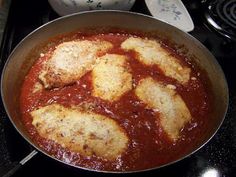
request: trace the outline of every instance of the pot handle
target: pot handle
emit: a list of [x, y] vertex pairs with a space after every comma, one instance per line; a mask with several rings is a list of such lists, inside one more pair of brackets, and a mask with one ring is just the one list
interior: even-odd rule
[[18, 163], [18, 162], [15, 164], [14, 165], [9, 171], [2, 176], [3, 177], [10, 177], [17, 171], [27, 162], [37, 154], [39, 152], [36, 150], [34, 150], [23, 159]]

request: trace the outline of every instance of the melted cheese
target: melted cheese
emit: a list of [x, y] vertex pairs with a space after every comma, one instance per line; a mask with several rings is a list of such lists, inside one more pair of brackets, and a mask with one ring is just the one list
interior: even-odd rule
[[179, 82], [183, 84], [187, 83], [189, 81], [191, 69], [187, 67], [181, 65], [177, 59], [169, 53], [163, 48], [161, 46], [157, 41], [153, 40], [152, 40], [130, 37], [121, 44], [122, 49], [129, 50], [133, 50], [138, 53], [138, 57], [137, 59], [147, 65], [153, 65], [155, 64], [159, 66], [166, 76], [176, 79]]
[[103, 99], [111, 101], [115, 101], [119, 99], [121, 95], [122, 95], [126, 92], [132, 89], [132, 76], [129, 72], [129, 68], [126, 61], [127, 59], [126, 57], [122, 55], [112, 54], [107, 54], [99, 58], [99, 62], [95, 67], [92, 72], [93, 88], [93, 93], [92, 91], [93, 96], [99, 97]]
[[32, 93], [41, 92], [43, 89], [43, 87], [41, 83], [37, 82], [34, 84], [34, 86], [32, 92]]
[[65, 42], [57, 46], [57, 47], [53, 53], [52, 57], [45, 63], [43, 71], [40, 73], [39, 78], [43, 83], [45, 88], [61, 87], [69, 84], [73, 83], [79, 79], [86, 73], [92, 69], [95, 63], [98, 54], [102, 54], [112, 47], [112, 43], [105, 41], [92, 41], [85, 40], [81, 41], [75, 41]]
[[135, 91], [135, 93], [141, 101], [142, 100], [149, 108], [153, 109], [158, 110], [158, 111], [160, 115], [160, 119], [161, 125], [171, 139], [175, 140], [179, 138], [179, 133], [185, 124], [191, 120], [191, 115], [185, 103], [181, 97], [175, 90], [164, 85], [163, 84], [156, 81], [149, 77], [145, 79], [141, 80]]
[[89, 112], [82, 112], [75, 108], [67, 108], [62, 106], [58, 104], [53, 104], [48, 106], [42, 107], [38, 109], [31, 112], [31, 116], [34, 118], [32, 123], [38, 131], [39, 135], [47, 139], [53, 140], [55, 142], [61, 145], [62, 147], [70, 149], [72, 151], [80, 153], [81, 155], [88, 156], [94, 155], [110, 160], [115, 160], [119, 156], [126, 150], [128, 143], [128, 138], [126, 134], [122, 128], [113, 120], [107, 117], [97, 114]]

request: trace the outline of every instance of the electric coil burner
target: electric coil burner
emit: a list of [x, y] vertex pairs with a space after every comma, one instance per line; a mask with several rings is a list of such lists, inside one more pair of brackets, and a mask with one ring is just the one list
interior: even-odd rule
[[206, 18], [209, 25], [219, 33], [224, 36], [230, 39], [235, 40], [236, 40], [236, 0], [214, 0], [212, 1], [207, 1], [206, 9], [205, 14], [205, 18]]

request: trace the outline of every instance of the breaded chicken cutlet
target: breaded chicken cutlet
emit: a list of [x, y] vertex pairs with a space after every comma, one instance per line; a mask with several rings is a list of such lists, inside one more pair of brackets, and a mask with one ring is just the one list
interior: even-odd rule
[[121, 48], [125, 50], [133, 50], [138, 54], [137, 59], [141, 62], [147, 65], [157, 65], [163, 72], [166, 76], [170, 77], [175, 79], [182, 84], [184, 84], [188, 82], [190, 77], [191, 69], [185, 66], [182, 66], [178, 60], [167, 51], [163, 48], [161, 46], [157, 41], [153, 40], [131, 37], [127, 39], [121, 44]]
[[71, 84], [75, 82], [81, 78], [86, 73], [91, 70], [96, 62], [96, 59], [99, 55], [104, 54], [113, 46], [110, 42], [104, 41], [77, 40], [77, 41], [64, 42], [58, 45], [52, 55], [50, 59], [44, 64], [43, 69], [39, 76], [39, 78], [43, 84], [45, 88], [49, 89], [56, 87], [62, 87], [66, 85]]
[[127, 57], [122, 55], [114, 54], [107, 54], [98, 59], [99, 63], [96, 65], [92, 71], [92, 75], [93, 93], [92, 91], [93, 96], [99, 97], [106, 100], [111, 101], [115, 101], [119, 99], [121, 95], [122, 95], [126, 92], [132, 89], [132, 76], [129, 71], [130, 69], [127, 62]]
[[123, 153], [126, 149], [128, 145], [129, 140], [125, 132], [115, 121], [108, 117], [90, 112], [84, 112], [79, 109], [76, 109], [76, 107], [67, 108], [59, 104], [54, 104], [42, 107], [35, 110], [30, 113], [33, 119], [32, 123], [41, 137], [51, 140], [72, 151], [77, 152], [84, 156], [90, 156], [94, 155], [109, 160], [114, 160]]
[[135, 91], [135, 93], [139, 99], [143, 101], [146, 105], [147, 103], [148, 108], [153, 109], [158, 111], [160, 116], [160, 123], [164, 130], [172, 140], [176, 141], [179, 137], [180, 130], [184, 127], [185, 124], [191, 120], [191, 115], [189, 110], [184, 101], [181, 97], [174, 89], [164, 85], [163, 84], [156, 81], [150, 77], [147, 78], [143, 79], [142, 79], [137, 87]]

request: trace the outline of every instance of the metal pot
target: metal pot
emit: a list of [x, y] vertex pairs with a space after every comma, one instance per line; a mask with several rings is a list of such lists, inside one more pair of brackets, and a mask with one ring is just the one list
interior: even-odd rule
[[[209, 119], [208, 127], [205, 131], [204, 136], [186, 153], [176, 161], [163, 165], [163, 166], [171, 164], [184, 158], [193, 153], [209, 141], [219, 128], [223, 121], [228, 107], [228, 89], [224, 74], [221, 68], [212, 54], [197, 40], [188, 34], [170, 25], [148, 16], [135, 13], [118, 11], [94, 11], [75, 14], [57, 19], [35, 30], [21, 41], [12, 52], [7, 61], [3, 70], [1, 84], [1, 94], [6, 111], [12, 123], [20, 134], [33, 146], [39, 151], [56, 160], [60, 161], [41, 149], [37, 144], [33, 142], [23, 124], [20, 117], [19, 101], [19, 97], [22, 83], [25, 76], [37, 58], [32, 56], [37, 56], [40, 50], [40, 45], [44, 43], [49, 39], [60, 34], [68, 33], [76, 30], [85, 28], [116, 27], [123, 29], [147, 32], [149, 33], [156, 34], [162, 38], [166, 39], [177, 46], [184, 46], [186, 55], [192, 58], [208, 75], [213, 93], [214, 99], [212, 104], [213, 109]], [[34, 50], [38, 48], [39, 50]], [[74, 166], [80, 168], [82, 167]], [[160, 166], [155, 167], [159, 168]]]

